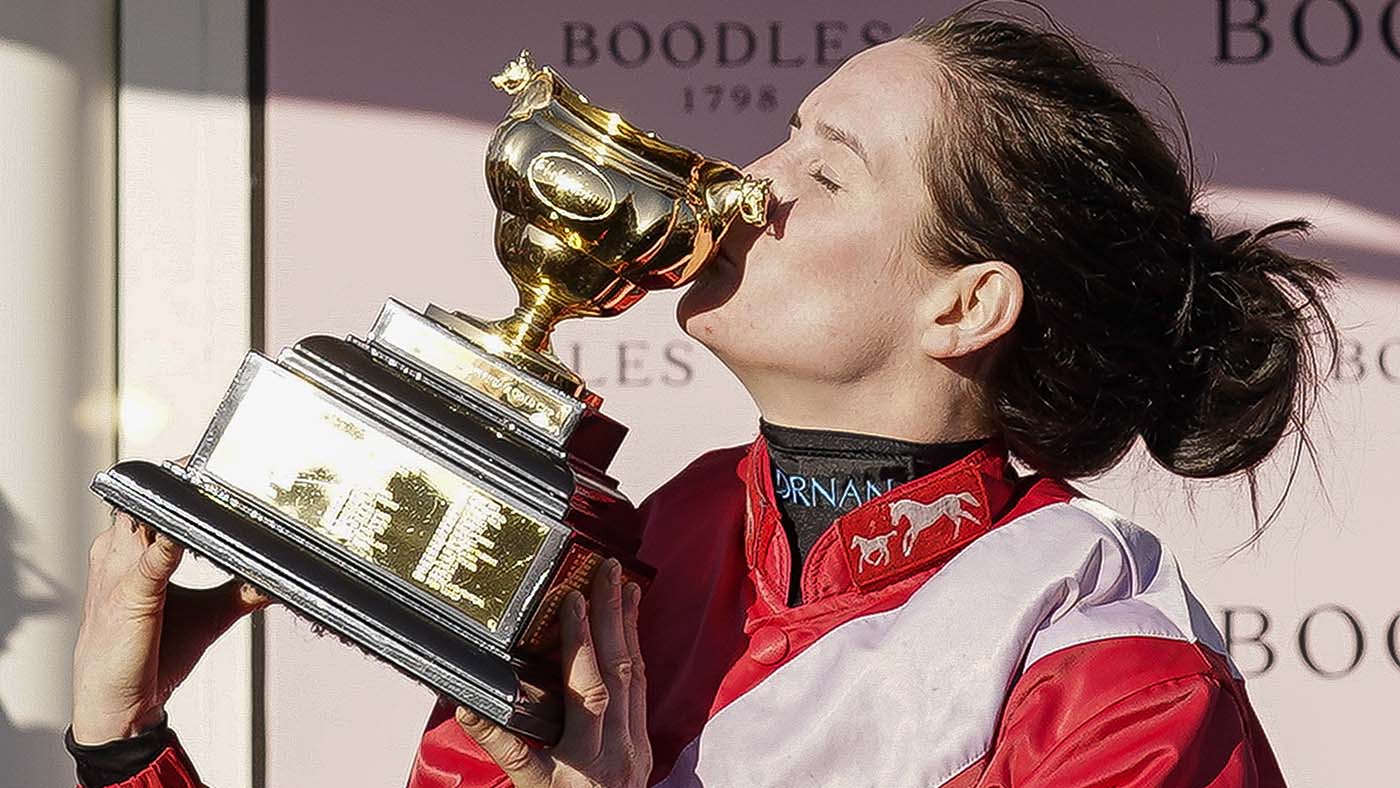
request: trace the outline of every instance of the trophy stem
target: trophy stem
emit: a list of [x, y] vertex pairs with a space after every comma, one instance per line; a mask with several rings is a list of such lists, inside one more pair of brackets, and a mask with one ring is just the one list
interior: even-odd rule
[[593, 404], [602, 401], [588, 392], [582, 379], [554, 356], [550, 348], [549, 335], [553, 325], [559, 321], [558, 309], [544, 305], [533, 308], [518, 307], [510, 317], [494, 321], [483, 321], [463, 312], [446, 312], [429, 305], [428, 317], [466, 339], [481, 351], [510, 365], [530, 378], [568, 396]]
[[542, 299], [527, 307], [523, 305], [516, 308], [510, 317], [494, 322], [491, 330], [512, 347], [525, 349], [548, 356], [553, 356], [550, 340], [550, 334], [554, 326], [558, 322], [557, 309]]

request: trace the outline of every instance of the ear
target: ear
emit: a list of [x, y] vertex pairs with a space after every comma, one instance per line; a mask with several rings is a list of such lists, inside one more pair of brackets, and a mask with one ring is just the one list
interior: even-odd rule
[[1013, 267], [1001, 261], [989, 261], [960, 267], [944, 278], [931, 292], [920, 348], [930, 357], [945, 360], [965, 356], [985, 347], [1011, 330], [1021, 311], [1024, 297], [1022, 279]]

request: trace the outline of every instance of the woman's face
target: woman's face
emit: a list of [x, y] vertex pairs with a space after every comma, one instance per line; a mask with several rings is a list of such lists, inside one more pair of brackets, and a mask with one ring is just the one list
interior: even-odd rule
[[685, 331], [707, 346], [744, 381], [763, 376], [841, 383], [869, 377], [886, 368], [912, 362], [922, 325], [918, 304], [934, 274], [918, 257], [909, 242], [910, 232], [930, 204], [916, 159], [926, 141], [936, 97], [930, 79], [936, 65], [924, 44], [896, 39], [854, 55], [801, 101], [785, 141], [743, 169], [750, 174], [772, 178], [774, 196], [768, 225], [762, 229], [736, 225], [722, 242], [719, 256], [703, 271], [679, 303], [678, 318]]

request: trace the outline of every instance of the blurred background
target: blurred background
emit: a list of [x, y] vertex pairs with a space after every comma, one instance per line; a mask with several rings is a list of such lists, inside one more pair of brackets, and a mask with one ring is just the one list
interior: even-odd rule
[[[509, 103], [486, 79], [525, 47], [594, 100], [668, 139], [744, 165], [785, 137], [786, 120], [808, 90], [856, 52], [957, 6], [940, 0], [643, 2], [226, 0], [5, 0], [0, 10], [0, 455], [0, 782], [17, 786], [72, 784], [60, 737], [70, 715], [71, 658], [91, 537], [108, 522], [107, 510], [86, 488], [93, 474], [120, 457], [176, 458], [192, 451], [243, 354], [251, 347], [273, 352], [309, 333], [363, 334], [386, 296], [494, 317], [514, 305], [513, 291], [491, 252], [492, 207], [483, 179], [484, 145]], [[1184, 108], [1210, 211], [1231, 229], [1304, 215], [1318, 228], [1297, 250], [1332, 260], [1346, 275], [1337, 305], [1345, 343], [1313, 422], [1318, 464], [1305, 459], [1275, 526], [1249, 550], [1227, 557], [1251, 534], [1249, 500], [1242, 483], [1188, 484], [1161, 473], [1138, 454], [1088, 488], [1166, 539], [1228, 640], [1291, 785], [1389, 784], [1400, 687], [1400, 525], [1392, 503], [1400, 446], [1400, 0], [1047, 1], [1056, 18], [1095, 45], [1160, 76]], [[402, 785], [432, 699], [427, 692], [276, 608], [230, 631], [171, 702], [171, 719], [208, 783], [217, 786]], [[613, 469], [636, 501], [705, 449], [748, 441], [757, 431], [753, 405], [725, 370], [674, 325], [675, 294], [657, 294], [617, 319], [565, 324], [555, 346], [606, 400], [606, 411], [633, 429]], [[1287, 443], [1263, 471], [1265, 514], [1283, 492], [1296, 446]], [[1171, 120], [1160, 87], [1129, 79], [1141, 106]], [[212, 584], [220, 573], [187, 559], [180, 580]]]

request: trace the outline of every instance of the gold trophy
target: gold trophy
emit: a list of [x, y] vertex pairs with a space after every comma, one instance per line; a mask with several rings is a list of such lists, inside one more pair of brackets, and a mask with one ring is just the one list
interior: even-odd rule
[[770, 186], [726, 163], [665, 142], [590, 101], [548, 67], [538, 67], [524, 51], [491, 81], [514, 100], [487, 149], [486, 176], [498, 212], [494, 247], [521, 296], [515, 314], [494, 323], [429, 305], [422, 313], [390, 298], [365, 337], [308, 336], [272, 358], [250, 351], [187, 465], [126, 460], [95, 476], [92, 488], [105, 499], [263, 590], [292, 609], [440, 693], [521, 734], [546, 742], [557, 740], [562, 722], [557, 609], [568, 589], [583, 589], [606, 556], [617, 556], [627, 577], [645, 586], [653, 571], [635, 559], [641, 532], [635, 510], [606, 471], [627, 429], [600, 412], [601, 400], [550, 351], [549, 333], [560, 319], [619, 314], [651, 290], [681, 287], [714, 257], [719, 239], [737, 221], [764, 225]]

